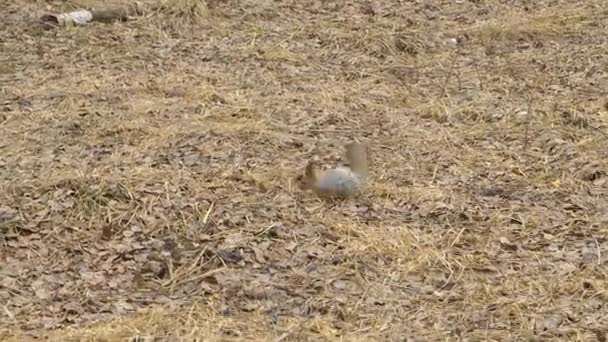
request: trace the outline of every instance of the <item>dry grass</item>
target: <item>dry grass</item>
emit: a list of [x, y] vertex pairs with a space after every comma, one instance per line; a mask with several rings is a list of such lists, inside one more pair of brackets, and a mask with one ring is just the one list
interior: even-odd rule
[[[135, 336], [158, 336], [168, 340], [200, 338], [207, 341], [400, 340], [535, 340], [604, 341], [608, 324], [606, 267], [608, 252], [606, 108], [606, 27], [608, 8], [604, 1], [514, 1], [428, 2], [216, 1], [146, 1], [146, 14], [126, 22], [44, 30], [23, 19], [44, 13], [42, 2], [7, 2], [0, 33], [0, 253], [3, 265], [0, 269], [0, 335], [4, 341], [46, 336], [53, 340], [117, 340]], [[372, 184], [357, 199], [327, 204], [296, 188], [294, 180], [311, 157], [332, 165], [340, 158], [343, 143], [356, 137], [372, 144]], [[56, 11], [105, 5], [96, 0], [53, 5]]]

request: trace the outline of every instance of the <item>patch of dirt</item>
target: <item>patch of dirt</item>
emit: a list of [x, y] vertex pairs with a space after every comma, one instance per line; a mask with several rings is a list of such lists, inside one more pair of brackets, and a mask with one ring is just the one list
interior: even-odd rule
[[[201, 337], [213, 340], [345, 340], [419, 341], [452, 339], [475, 340], [606, 340], [608, 321], [608, 234], [607, 93], [608, 3], [602, 0], [482, 1], [252, 1], [248, 0], [206, 1], [143, 2], [150, 10], [127, 21], [49, 28], [35, 24], [40, 15], [109, 5], [93, 0], [32, 2], [3, 2], [0, 30], [0, 334], [3, 340], [37, 337], [110, 340], [141, 335], [171, 339]], [[343, 144], [353, 139], [369, 142], [372, 153], [371, 184], [354, 199], [329, 204], [296, 187], [295, 180], [311, 157], [330, 165], [342, 159]]]

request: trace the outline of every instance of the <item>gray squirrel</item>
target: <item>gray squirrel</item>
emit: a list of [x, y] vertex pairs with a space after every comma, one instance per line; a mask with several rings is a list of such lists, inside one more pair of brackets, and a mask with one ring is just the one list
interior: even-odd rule
[[311, 190], [319, 196], [325, 198], [345, 198], [353, 195], [360, 191], [367, 181], [368, 169], [367, 150], [363, 144], [357, 142], [353, 142], [345, 145], [346, 153], [346, 158], [348, 162], [348, 166], [342, 166], [324, 171], [319, 171], [315, 162], [311, 161], [307, 164], [302, 181], [302, 189]]

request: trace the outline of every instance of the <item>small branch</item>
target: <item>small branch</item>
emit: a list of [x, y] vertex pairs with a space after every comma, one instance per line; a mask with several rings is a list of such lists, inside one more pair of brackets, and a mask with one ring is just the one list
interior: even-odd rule
[[532, 101], [531, 97], [532, 96], [528, 97], [527, 106], [526, 120], [524, 132], [524, 140], [523, 151], [526, 152], [528, 147], [529, 139], [528, 137], [529, 133], [529, 129], [532, 113]]
[[457, 57], [457, 56], [453, 59], [445, 79], [439, 98], [442, 98], [445, 94], [447, 86], [452, 76], [454, 70]]
[[479, 70], [479, 65], [478, 67], [477, 63], [474, 63], [476, 73], [478, 78], [479, 84], [479, 90], [482, 91], [483, 91], [483, 84]]

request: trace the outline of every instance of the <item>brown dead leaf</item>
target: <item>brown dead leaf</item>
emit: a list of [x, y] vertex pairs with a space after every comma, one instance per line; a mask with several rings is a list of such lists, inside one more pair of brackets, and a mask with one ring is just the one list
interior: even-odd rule
[[40, 299], [46, 300], [51, 298], [52, 294], [48, 289], [44, 288], [39, 288], [35, 290], [35, 292], [36, 296]]
[[102, 229], [101, 236], [103, 240], [111, 240], [113, 236], [113, 230], [112, 226], [108, 225], [104, 225]]
[[380, 10], [379, 6], [376, 2], [372, 1], [368, 1], [362, 5], [362, 12], [367, 15], [373, 16], [378, 14]]
[[217, 251], [217, 255], [226, 263], [236, 263], [240, 262], [243, 258], [239, 250], [237, 249], [225, 249]]
[[582, 248], [581, 252], [583, 263], [587, 264], [591, 264], [595, 263], [598, 264], [602, 261], [600, 260], [599, 259], [598, 250], [595, 246], [585, 245]]
[[284, 248], [289, 251], [292, 252], [298, 247], [298, 243], [296, 241], [292, 241], [292, 242], [287, 243]]
[[80, 275], [84, 281], [85, 281], [91, 286], [96, 286], [106, 282], [106, 278], [104, 274], [102, 272], [84, 271], [80, 271]]
[[254, 301], [248, 300], [244, 300], [238, 305], [239, 309], [245, 312], [249, 312], [256, 311], [260, 306], [260, 304]]
[[330, 282], [332, 288], [339, 292], [348, 292], [352, 294], [361, 292], [360, 291], [360, 289], [358, 285], [354, 282], [350, 280], [346, 279], [335, 279], [331, 281]]
[[567, 262], [557, 262], [556, 265], [558, 269], [558, 272], [561, 276], [569, 274], [577, 270], [578, 268], [574, 264]]
[[121, 300], [116, 302], [111, 305], [112, 309], [112, 312], [117, 315], [123, 315], [134, 310], [134, 306], [124, 300]]
[[7, 207], [0, 207], [0, 222], [3, 221], [8, 221], [12, 219], [17, 216], [18, 212], [17, 210]]
[[255, 259], [258, 263], [265, 263], [267, 259], [266, 258], [264, 255], [265, 254], [260, 248], [256, 247], [251, 247], [254, 253]]
[[512, 243], [505, 237], [501, 237], [499, 240], [502, 247], [507, 250], [511, 251], [515, 251], [519, 248], [518, 247], [517, 245]]
[[84, 311], [84, 309], [82, 303], [74, 302], [69, 302], [64, 305], [63, 306], [62, 310], [68, 314], [73, 314], [82, 315]]
[[[608, 341], [608, 331], [603, 330], [599, 329], [592, 329], [593, 332], [598, 340], [598, 342], [604, 342]], [[608, 101], [606, 106], [607, 108], [608, 111]]]

